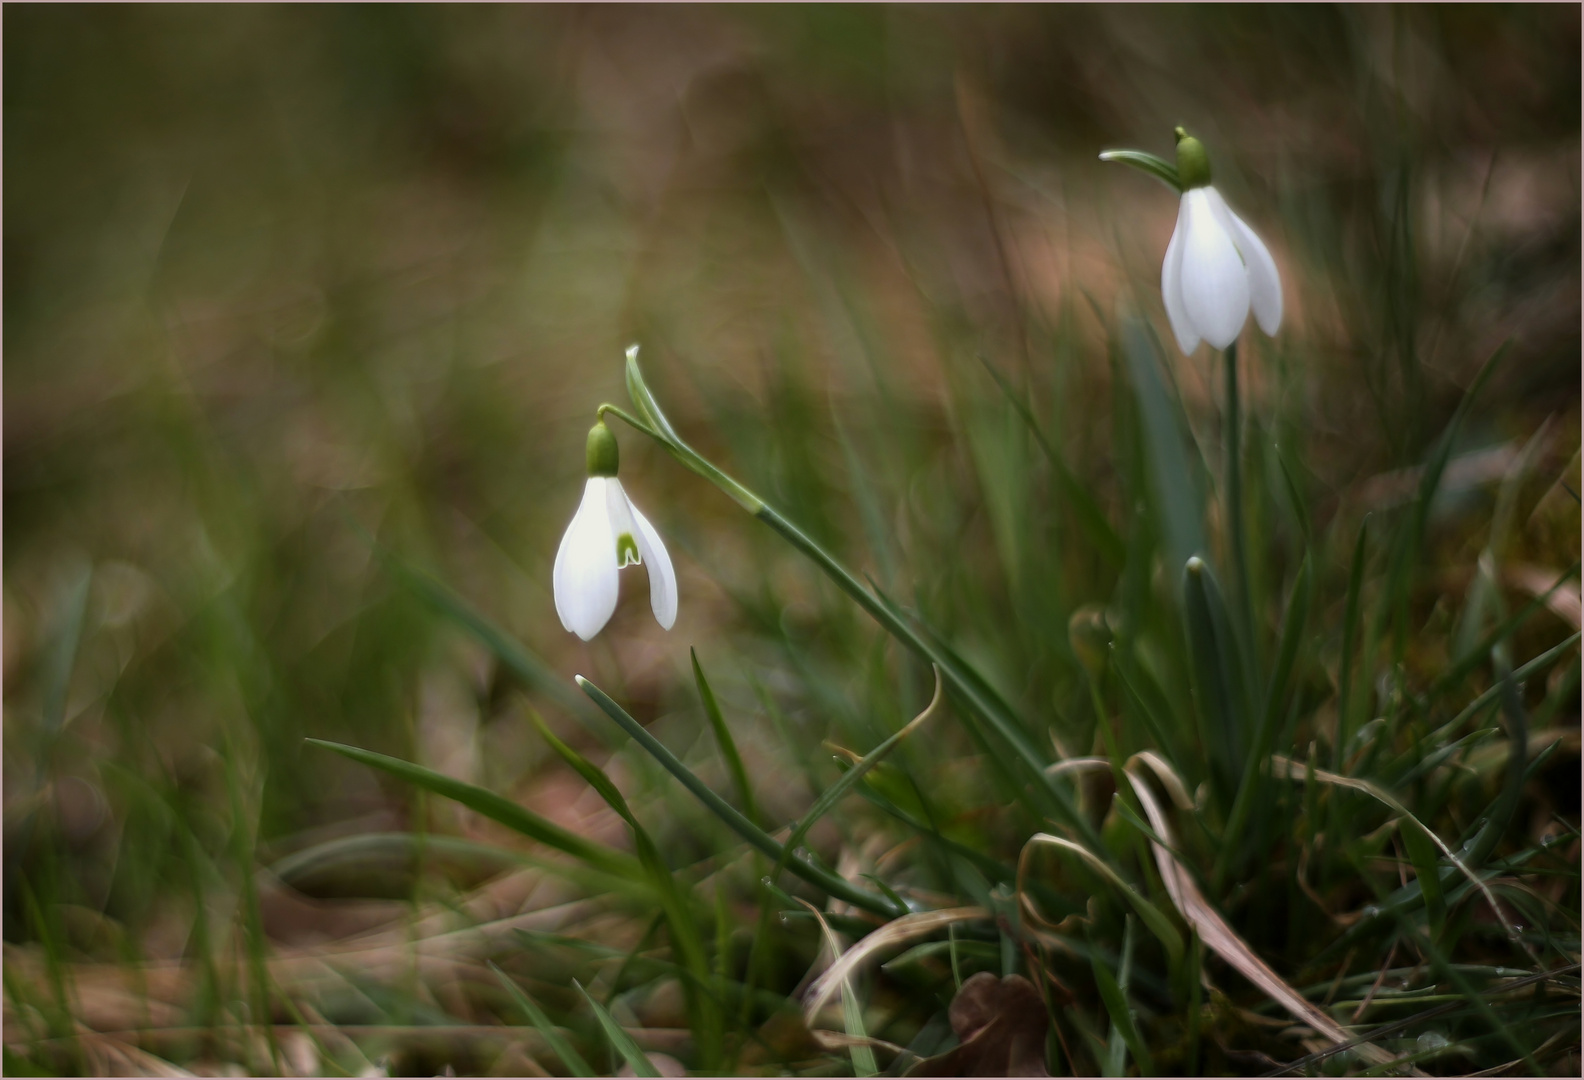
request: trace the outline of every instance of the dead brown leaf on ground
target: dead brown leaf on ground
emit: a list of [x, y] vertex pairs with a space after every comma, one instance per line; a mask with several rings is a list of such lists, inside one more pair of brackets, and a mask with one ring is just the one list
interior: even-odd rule
[[964, 981], [949, 1009], [949, 1019], [961, 1045], [945, 1053], [920, 1061], [907, 1071], [908, 1076], [1032, 1076], [1041, 1077], [1050, 1075], [1045, 1067], [1045, 1044], [1050, 1022], [1045, 1005], [1034, 985], [1019, 974], [1000, 978], [983, 971]]

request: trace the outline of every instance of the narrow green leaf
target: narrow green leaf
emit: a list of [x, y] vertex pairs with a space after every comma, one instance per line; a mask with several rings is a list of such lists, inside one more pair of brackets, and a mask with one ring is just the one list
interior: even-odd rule
[[508, 993], [545, 1040], [547, 1045], [559, 1056], [573, 1077], [592, 1077], [596, 1075], [595, 1071], [562, 1035], [533, 1000], [491, 960], [485, 961]]
[[523, 835], [566, 853], [600, 870], [630, 880], [639, 879], [640, 870], [636, 860], [624, 853], [581, 837], [494, 793], [399, 759], [339, 743], [309, 738], [306, 743], [331, 750], [360, 763], [379, 769], [417, 786], [457, 802]]
[[1183, 757], [1179, 750], [1179, 740], [1175, 733], [1178, 718], [1170, 713], [1170, 707], [1159, 687], [1142, 672], [1136, 670], [1130, 660], [1124, 659], [1125, 651], [1113, 645], [1111, 653], [1111, 670], [1115, 672], [1132, 707], [1128, 715], [1136, 715], [1142, 720], [1155, 742], [1156, 748], [1168, 762], [1181, 771]]
[[[1513, 673], [1513, 680], [1522, 681], [1534, 676], [1571, 650], [1579, 642], [1582, 635], [1576, 631], [1563, 641], [1528, 662]], [[1455, 732], [1462, 724], [1499, 699], [1502, 693], [1502, 684], [1498, 682], [1477, 697], [1446, 725], [1441, 730], [1445, 732]]]
[[1278, 650], [1276, 666], [1266, 692], [1265, 705], [1252, 747], [1244, 762], [1240, 782], [1217, 858], [1212, 879], [1218, 893], [1225, 882], [1226, 875], [1242, 856], [1243, 832], [1260, 790], [1260, 768], [1271, 749], [1282, 714], [1288, 685], [1306, 626], [1312, 590], [1312, 579], [1309, 556], [1304, 555], [1288, 603]]
[[[813, 825], [848, 794], [857, 783], [901, 742], [939, 709], [943, 701], [943, 685], [938, 667], [935, 667], [935, 689], [930, 703], [920, 714], [847, 770], [816, 799], [814, 803], [802, 817], [783, 846], [783, 859], [790, 853], [797, 851]], [[906, 905], [898, 903], [898, 910], [904, 913], [908, 910]]]
[[586, 703], [567, 689], [563, 678], [541, 659], [432, 575], [405, 562], [353, 522], [355, 528], [402, 584], [421, 597], [442, 614], [469, 631], [526, 686], [553, 699], [592, 731], [599, 730]]
[[[763, 505], [756, 496], [700, 455], [682, 440], [663, 413], [643, 377], [638, 362], [639, 345], [627, 348], [625, 374], [629, 394], [648, 424], [642, 430], [656, 439], [683, 465], [713, 483], [751, 514], [757, 514]], [[619, 410], [609, 409], [630, 423], [632, 419]]]
[[273, 863], [269, 871], [288, 884], [299, 885], [307, 879], [329, 873], [339, 873], [345, 876], [366, 876], [369, 871], [380, 872], [394, 866], [411, 865], [421, 854], [427, 859], [470, 872], [494, 873], [509, 867], [539, 863], [522, 852], [451, 836], [392, 833], [362, 833], [338, 838], [300, 850]]
[[[1098, 950], [1091, 950], [1091, 964], [1102, 1001], [1116, 1030], [1120, 1031], [1123, 1039], [1138, 1065], [1141, 1077], [1157, 1075], [1152, 1056], [1138, 1029], [1124, 994], [1111, 970], [1103, 961]], [[1112, 1075], [1120, 1075], [1122, 1069], [1118, 1068]]]
[[605, 773], [554, 734], [537, 711], [530, 708], [528, 712], [529, 718], [540, 735], [552, 749], [600, 795], [602, 799], [626, 821], [631, 828], [641, 829], [624, 797]]
[[1081, 845], [1065, 838], [1039, 833], [1029, 839], [1020, 858], [1018, 879], [1025, 879], [1029, 854], [1036, 846], [1049, 846], [1065, 853], [1078, 855], [1084, 862], [1117, 889], [1140, 916], [1145, 925], [1160, 941], [1167, 951], [1170, 963], [1174, 968], [1182, 961], [1184, 948], [1181, 935], [1161, 910], [1104, 861]]
[[[673, 874], [647, 830], [643, 827], [623, 796], [605, 772], [557, 737], [535, 710], [529, 709], [529, 716], [539, 733], [558, 755], [592, 786], [606, 803], [626, 821], [633, 834], [639, 861], [661, 903], [662, 911], [671, 931], [671, 939], [684, 967], [692, 973], [697, 984], [708, 985], [709, 969], [702, 937], [688, 896], [678, 887]], [[684, 991], [702, 1054], [708, 1063], [715, 1064], [721, 1051], [722, 1019], [718, 1003], [699, 993], [694, 985], [684, 983]]]
[[1157, 362], [1157, 352], [1140, 320], [1129, 318], [1122, 322], [1122, 351], [1141, 416], [1148, 466], [1149, 490], [1160, 519], [1171, 565], [1184, 565], [1189, 558], [1207, 551], [1204, 533], [1204, 496], [1197, 476], [1189, 467], [1185, 446], [1189, 438], [1179, 409], [1166, 391]]
[[[85, 623], [93, 573], [91, 564], [84, 562], [77, 566], [64, 591], [61, 623], [47, 657], [43, 682], [44, 688], [42, 714], [45, 730], [53, 735], [64, 727], [69, 687]], [[48, 767], [47, 761], [39, 761], [40, 770]]]
[[638, 1077], [657, 1077], [661, 1075], [632, 1038], [584, 988], [575, 978], [573, 984], [593, 1011], [602, 1029], [614, 1048]]
[[713, 730], [717, 744], [730, 774], [747, 818], [756, 823], [760, 817], [752, 792], [752, 788], [732, 734], [724, 719], [714, 694], [704, 674], [695, 648], [690, 647], [690, 656], [697, 689], [707, 717]]
[[1198, 556], [1188, 559], [1183, 573], [1184, 617], [1203, 744], [1208, 749], [1214, 778], [1228, 805], [1233, 801], [1252, 739], [1247, 690], [1238, 646], [1222, 595], [1208, 566]]
[[[596, 704], [725, 823], [756, 848], [778, 862], [784, 858], [784, 847], [716, 794], [662, 744], [613, 700], [589, 680], [578, 675], [577, 683]], [[891, 917], [907, 913], [895, 911], [884, 899], [857, 888], [844, 880], [794, 857], [787, 860], [785, 866], [795, 874], [838, 898], [879, 915]]]
[[1433, 842], [1414, 822], [1404, 819], [1398, 830], [1413, 866], [1424, 895], [1432, 936], [1439, 938], [1444, 928], [1447, 910], [1440, 879], [1438, 866], [1440, 854]]
[[1333, 749], [1333, 769], [1340, 772], [1345, 762], [1346, 748], [1351, 737], [1350, 714], [1351, 680], [1357, 632], [1368, 526], [1370, 518], [1367, 514], [1361, 522], [1350, 566], [1344, 616], [1342, 647], [1339, 670], [1337, 708], [1338, 719], [1335, 745]]
[[[844, 1026], [847, 1034], [857, 1039], [867, 1039], [868, 1035], [863, 1019], [861, 1004], [858, 1000], [851, 978], [842, 978], [840, 986]], [[879, 1070], [871, 1047], [861, 1042], [855, 1042], [848, 1047], [856, 1077], [876, 1076]], [[831, 956], [831, 965], [835, 966], [842, 959], [843, 951], [839, 941], [824, 915], [808, 901], [798, 900], [819, 924]], [[812, 1019], [812, 1013], [806, 1013], [806, 1018]]]
[[1519, 610], [1496, 626], [1478, 642], [1457, 658], [1438, 676], [1424, 694], [1425, 701], [1430, 702], [1456, 685], [1472, 672], [1489, 661], [1492, 651], [1507, 641], [1534, 615], [1547, 607], [1551, 597], [1562, 585], [1578, 576], [1581, 564], [1577, 560], [1558, 577], [1544, 593], [1533, 597]]
[[1015, 392], [1002, 373], [981, 356], [981, 361], [1029, 430], [1055, 471], [1063, 499], [1068, 503], [1075, 521], [1100, 556], [1114, 568], [1119, 569], [1125, 564], [1126, 546], [1106, 518], [1098, 503], [1073, 474], [1062, 456], [1049, 441], [1026, 402]]
[[1175, 164], [1148, 152], [1132, 150], [1110, 150], [1101, 153], [1098, 158], [1104, 162], [1125, 164], [1156, 178], [1177, 193], [1182, 193], [1182, 185]]
[[1400, 662], [1405, 650], [1409, 633], [1409, 600], [1424, 539], [1430, 509], [1465, 420], [1479, 394], [1509, 352], [1513, 342], [1510, 338], [1500, 345], [1484, 363], [1458, 404], [1452, 417], [1438, 439], [1424, 467], [1419, 488], [1406, 530], [1399, 534], [1399, 541], [1394, 545], [1389, 577], [1392, 601], [1390, 610], [1393, 621], [1394, 657]]
[[1284, 448], [1278, 443], [1276, 447], [1276, 456], [1288, 498], [1300, 527], [1305, 549], [1313, 549], [1313, 528], [1308, 506], [1295, 477]]

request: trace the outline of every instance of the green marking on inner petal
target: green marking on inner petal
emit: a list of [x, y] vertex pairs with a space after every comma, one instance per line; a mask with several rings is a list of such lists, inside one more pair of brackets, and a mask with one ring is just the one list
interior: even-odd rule
[[616, 544], [619, 567], [641, 563], [641, 558], [634, 537], [629, 533], [622, 533], [617, 537]]

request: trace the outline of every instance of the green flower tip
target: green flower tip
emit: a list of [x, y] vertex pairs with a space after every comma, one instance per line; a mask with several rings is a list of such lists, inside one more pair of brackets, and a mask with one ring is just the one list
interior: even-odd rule
[[616, 438], [601, 419], [589, 431], [586, 447], [587, 475], [591, 477], [614, 477], [618, 475], [619, 461], [619, 450]]
[[1192, 556], [1187, 561], [1185, 569], [1187, 574], [1196, 577], [1202, 575], [1205, 569], [1205, 565], [1202, 559], [1197, 556]]
[[1197, 139], [1187, 134], [1183, 127], [1179, 126], [1175, 128], [1178, 173], [1183, 190], [1209, 186], [1211, 182], [1211, 171], [1208, 156], [1202, 143]]

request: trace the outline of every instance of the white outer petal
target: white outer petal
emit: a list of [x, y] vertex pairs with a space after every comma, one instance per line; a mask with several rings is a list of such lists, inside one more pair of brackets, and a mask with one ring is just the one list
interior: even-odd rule
[[1207, 188], [1197, 188], [1184, 193], [1182, 205], [1184, 231], [1180, 281], [1186, 315], [1194, 330], [1213, 347], [1224, 350], [1236, 340], [1249, 313], [1249, 278], [1247, 270], [1229, 231], [1217, 217]]
[[553, 568], [553, 589], [556, 608], [564, 627], [586, 641], [591, 640], [606, 624], [615, 610], [618, 592], [618, 568], [616, 562], [615, 538], [610, 526], [606, 478], [590, 477], [582, 501], [562, 539]]
[[1209, 188], [1208, 192], [1212, 205], [1230, 232], [1246, 264], [1251, 304], [1255, 318], [1262, 331], [1268, 336], [1274, 336], [1279, 328], [1283, 312], [1281, 285], [1275, 263], [1266, 246], [1247, 224], [1232, 211], [1215, 189]]
[[674, 625], [678, 610], [678, 590], [675, 572], [667, 551], [658, 533], [638, 509], [628, 499], [628, 506], [637, 529], [635, 538], [649, 577], [652, 611], [663, 629], [670, 630]]
[[1184, 355], [1191, 355], [1199, 343], [1200, 337], [1189, 322], [1183, 302], [1181, 288], [1181, 266], [1185, 212], [1180, 204], [1179, 218], [1166, 251], [1162, 269], [1162, 296], [1172, 331]]

